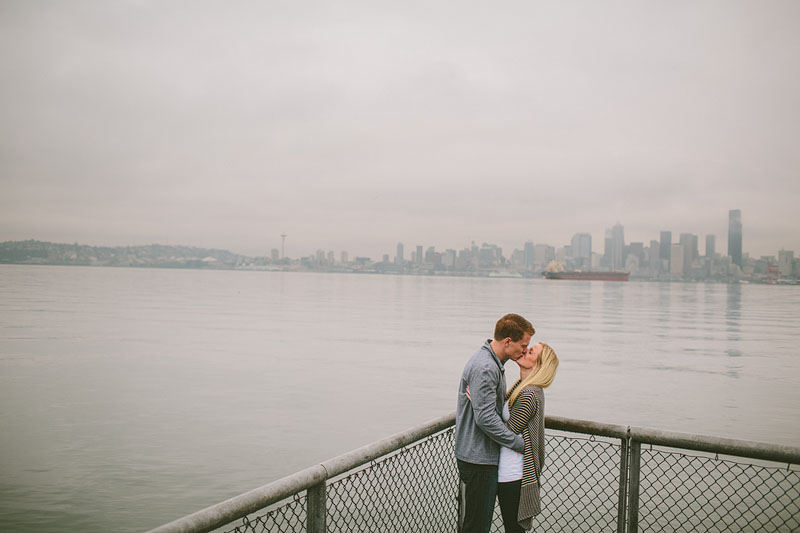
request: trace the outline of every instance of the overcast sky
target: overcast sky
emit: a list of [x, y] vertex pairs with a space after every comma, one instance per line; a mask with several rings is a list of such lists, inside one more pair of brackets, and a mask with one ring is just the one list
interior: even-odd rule
[[661, 229], [700, 235], [716, 234], [718, 251], [726, 253], [728, 209], [742, 209], [745, 252], [758, 256], [800, 246], [800, 1], [529, 1], [484, 2], [276, 1], [2, 1], [0, 13], [0, 241], [33, 239], [101, 245], [174, 244], [224, 248], [249, 255], [266, 255], [286, 232], [286, 254], [295, 258], [320, 249], [376, 257], [394, 251], [396, 243], [461, 249], [474, 241], [501, 244], [507, 256], [527, 240], [561, 246], [577, 232], [592, 233], [594, 251], [602, 252], [604, 231], [618, 222], [625, 226], [626, 242], [656, 240]]

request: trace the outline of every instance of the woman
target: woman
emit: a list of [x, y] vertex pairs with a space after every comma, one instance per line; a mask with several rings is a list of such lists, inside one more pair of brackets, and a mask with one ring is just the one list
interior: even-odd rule
[[498, 468], [498, 497], [506, 533], [519, 533], [532, 528], [532, 518], [540, 513], [540, 478], [545, 459], [544, 442], [544, 389], [553, 382], [559, 361], [553, 349], [546, 344], [536, 343], [517, 362], [520, 367], [520, 377], [508, 391], [503, 409], [502, 418], [511, 430], [524, 436], [525, 444], [524, 455], [507, 448], [502, 448]]

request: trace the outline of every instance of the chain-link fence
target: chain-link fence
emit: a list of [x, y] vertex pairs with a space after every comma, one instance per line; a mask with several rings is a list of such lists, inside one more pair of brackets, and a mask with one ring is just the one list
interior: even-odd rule
[[[588, 436], [558, 435], [547, 432], [546, 437], [546, 465], [543, 472], [541, 482], [542, 513], [534, 518], [534, 530], [573, 532], [612, 532], [617, 530], [620, 465], [620, 443]], [[502, 521], [495, 520], [494, 530], [503, 533]]]
[[[458, 474], [453, 453], [454, 442], [453, 429], [451, 428], [383, 458], [372, 462], [363, 468], [330, 482], [327, 487], [327, 532], [356, 532], [437, 533], [457, 530], [457, 496]], [[298, 504], [298, 500], [292, 500], [262, 515], [244, 519], [242, 524], [228, 531], [237, 533], [273, 531], [302, 533], [306, 531], [305, 506]]]
[[[693, 531], [754, 531], [779, 532], [800, 531], [800, 472], [795, 466], [760, 460], [769, 455], [794, 464], [800, 463], [800, 448], [726, 440], [725, 454], [740, 444], [739, 456], [752, 449], [760, 459], [720, 458], [714, 454], [637, 444], [629, 454], [631, 444], [647, 436], [639, 431], [635, 440], [630, 428], [563, 419], [549, 419], [546, 435], [547, 462], [542, 477], [542, 513], [534, 519], [534, 530], [570, 532], [624, 531], [629, 517], [628, 531], [688, 532]], [[292, 489], [281, 494], [293, 496], [270, 499], [273, 504], [219, 529], [228, 533], [300, 532], [313, 531], [342, 532], [456, 532], [458, 528], [458, 472], [453, 454], [454, 442], [452, 422], [445, 418], [397, 444], [397, 436], [373, 445], [387, 451], [366, 450], [374, 457], [349, 466], [339, 458], [319, 465], [328, 475], [306, 480], [283, 478], [305, 488], [320, 487], [324, 528], [310, 527], [311, 491]], [[161, 527], [158, 531], [209, 531], [214, 527], [184, 527], [202, 512]], [[692, 435], [706, 452], [720, 440]], [[491, 532], [504, 532], [498, 507]], [[664, 432], [659, 433], [657, 442], [664, 442]], [[672, 434], [677, 442], [681, 434]]]
[[[457, 497], [458, 473], [453, 454], [453, 430], [449, 429], [329, 484], [327, 488], [327, 531], [334, 532], [438, 533], [457, 530]], [[582, 532], [613, 531], [617, 528], [620, 444], [590, 437], [582, 438], [547, 432], [547, 462], [542, 481], [542, 513], [535, 521], [535, 529]], [[228, 531], [235, 533], [277, 531], [302, 533], [306, 531], [305, 512], [301, 500], [295, 499], [262, 515], [245, 519], [242, 524]], [[498, 506], [491, 531], [500, 533], [504, 531]]]
[[257, 533], [278, 532], [304, 532], [306, 528], [306, 498], [296, 494], [291, 500], [280, 505], [267, 513], [243, 518], [240, 524], [233, 528], [226, 530], [226, 533], [248, 533], [253, 532]]
[[664, 450], [642, 448], [642, 455], [638, 526], [640, 531], [677, 532], [707, 531], [712, 532], [787, 532], [800, 531], [800, 473], [784, 465], [758, 464]]

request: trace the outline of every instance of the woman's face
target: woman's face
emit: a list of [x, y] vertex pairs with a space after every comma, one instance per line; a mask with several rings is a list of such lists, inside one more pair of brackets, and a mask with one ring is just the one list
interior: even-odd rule
[[523, 368], [528, 369], [532, 368], [539, 363], [539, 359], [543, 349], [542, 343], [536, 343], [528, 348], [526, 352], [522, 357], [517, 360], [518, 365]]

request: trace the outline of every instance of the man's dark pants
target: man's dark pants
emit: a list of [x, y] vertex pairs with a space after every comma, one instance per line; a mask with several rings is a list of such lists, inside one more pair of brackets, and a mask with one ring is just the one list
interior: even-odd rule
[[489, 533], [494, 513], [498, 474], [498, 465], [475, 464], [457, 460], [457, 464], [461, 483], [461, 493], [463, 500], [464, 518], [460, 533]]

